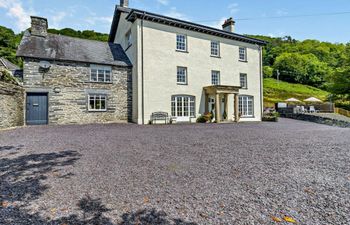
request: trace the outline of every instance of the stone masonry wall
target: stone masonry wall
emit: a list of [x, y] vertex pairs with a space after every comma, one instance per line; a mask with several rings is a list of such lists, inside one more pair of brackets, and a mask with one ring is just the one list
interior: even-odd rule
[[[131, 95], [132, 91], [131, 86], [131, 68], [123, 67], [112, 67], [112, 83], [102, 83], [90, 82], [90, 64], [86, 63], [62, 62], [51, 62], [51, 68], [47, 70], [40, 69], [38, 60], [30, 59], [24, 59], [24, 87], [27, 92], [41, 92], [48, 93], [49, 99], [49, 124], [74, 124], [97, 123], [120, 122], [128, 122], [131, 117], [131, 106], [132, 102]], [[88, 94], [102, 94], [107, 96], [107, 112], [88, 112]]]
[[0, 81], [0, 128], [6, 128], [18, 126], [22, 126], [24, 123], [24, 92], [22, 87], [17, 85], [6, 83]]

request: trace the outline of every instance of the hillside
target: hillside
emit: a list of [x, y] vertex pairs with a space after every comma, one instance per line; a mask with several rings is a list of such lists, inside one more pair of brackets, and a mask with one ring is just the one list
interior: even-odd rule
[[311, 97], [315, 97], [325, 101], [327, 100], [327, 96], [331, 93], [321, 90], [314, 87], [300, 84], [295, 84], [289, 83], [282, 81], [278, 81], [272, 78], [264, 78], [264, 107], [273, 107], [275, 102], [283, 102], [287, 99], [292, 97], [301, 100]]

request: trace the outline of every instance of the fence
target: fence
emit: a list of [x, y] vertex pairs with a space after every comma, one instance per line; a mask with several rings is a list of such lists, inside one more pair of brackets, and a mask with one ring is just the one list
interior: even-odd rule
[[335, 108], [335, 113], [345, 116], [350, 117], [350, 111], [343, 109], [339, 108]]

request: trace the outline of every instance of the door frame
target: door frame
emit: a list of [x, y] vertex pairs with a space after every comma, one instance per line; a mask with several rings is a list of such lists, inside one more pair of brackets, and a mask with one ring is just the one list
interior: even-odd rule
[[40, 95], [38, 94], [46, 95], [47, 99], [45, 100], [47, 100], [46, 104], [47, 104], [46, 110], [46, 114], [47, 120], [46, 124], [42, 124], [44, 125], [48, 125], [49, 123], [49, 92], [47, 91], [29, 91], [25, 92], [25, 99], [24, 103], [25, 107], [23, 108], [25, 108], [24, 119], [25, 125], [28, 125], [27, 122], [28, 115], [27, 106], [28, 95], [32, 94], [36, 94]]

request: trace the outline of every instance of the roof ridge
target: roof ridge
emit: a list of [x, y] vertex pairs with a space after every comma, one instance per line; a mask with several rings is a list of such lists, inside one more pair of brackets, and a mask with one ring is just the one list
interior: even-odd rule
[[58, 34], [48, 33], [48, 35], [54, 36], [65, 37], [73, 39], [88, 41], [102, 43], [107, 43], [107, 44], [109, 43], [118, 45], [119, 44], [107, 41], [103, 41], [88, 39], [84, 38], [74, 37], [71, 36]]

